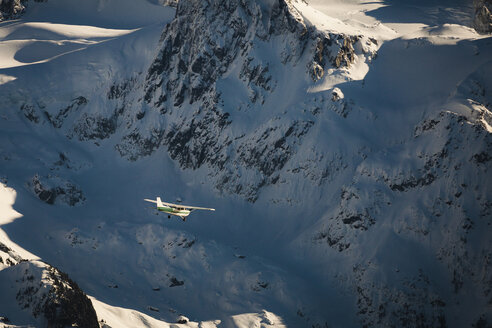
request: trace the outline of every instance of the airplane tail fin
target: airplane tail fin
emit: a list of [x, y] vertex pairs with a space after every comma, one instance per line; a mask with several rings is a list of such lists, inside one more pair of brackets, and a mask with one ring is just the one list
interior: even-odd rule
[[160, 197], [157, 197], [157, 207], [164, 207], [163, 203], [162, 202]]

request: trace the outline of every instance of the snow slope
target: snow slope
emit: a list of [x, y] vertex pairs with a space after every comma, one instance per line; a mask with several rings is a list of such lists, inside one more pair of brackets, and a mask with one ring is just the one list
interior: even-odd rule
[[[492, 281], [490, 227], [492, 219], [490, 181], [491, 138], [492, 38], [472, 31], [470, 5], [461, 2], [353, 1], [180, 1], [176, 10], [146, 1], [51, 1], [29, 4], [27, 13], [19, 20], [0, 23], [0, 120], [1, 178], [10, 189], [2, 188], [3, 207], [0, 239], [24, 258], [40, 258], [67, 273], [90, 296], [99, 320], [112, 327], [142, 327], [173, 326], [180, 314], [190, 318], [189, 327], [378, 326], [468, 326], [491, 323], [490, 300]], [[157, 214], [143, 199], [158, 196], [167, 200], [217, 208], [215, 213], [193, 213], [186, 223]]]

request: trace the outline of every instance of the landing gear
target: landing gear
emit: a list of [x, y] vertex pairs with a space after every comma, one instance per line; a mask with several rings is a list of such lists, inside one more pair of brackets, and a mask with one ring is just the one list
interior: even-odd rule
[[168, 219], [172, 218], [170, 217], [172, 216], [168, 215]]

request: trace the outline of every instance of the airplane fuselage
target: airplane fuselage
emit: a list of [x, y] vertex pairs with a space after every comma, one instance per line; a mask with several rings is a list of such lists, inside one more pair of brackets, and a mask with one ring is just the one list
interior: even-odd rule
[[181, 217], [185, 217], [189, 215], [191, 211], [190, 210], [182, 209], [178, 209], [170, 207], [164, 206], [160, 207], [157, 207], [158, 210], [162, 212], [164, 212], [168, 214], [176, 215]]

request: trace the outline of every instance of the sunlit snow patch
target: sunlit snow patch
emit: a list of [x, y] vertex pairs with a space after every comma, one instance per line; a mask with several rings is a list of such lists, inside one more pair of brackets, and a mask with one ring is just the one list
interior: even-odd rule
[[233, 320], [236, 327], [266, 327], [264, 328], [271, 327], [284, 328], [286, 327], [283, 323], [282, 319], [278, 316], [273, 313], [264, 310], [260, 313], [252, 313], [237, 315], [232, 317]]
[[0, 74], [0, 85], [2, 85], [15, 80], [17, 79], [16, 77], [3, 74]]
[[0, 68], [5, 68], [21, 66], [29, 64], [43, 63], [63, 55], [87, 48], [88, 46], [109, 40], [136, 31], [133, 29], [110, 29], [91, 26], [60, 24], [37, 22], [24, 23], [8, 25], [0, 28]]
[[0, 182], [0, 243], [2, 243], [6, 246], [12, 249], [23, 258], [28, 259], [37, 259], [38, 257], [27, 251], [22, 248], [10, 240], [10, 239], [1, 227], [4, 225], [8, 224], [21, 217], [22, 217], [22, 214], [14, 210], [12, 206], [15, 202], [16, 196], [17, 194], [15, 190], [7, 186]]

